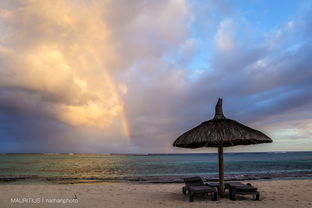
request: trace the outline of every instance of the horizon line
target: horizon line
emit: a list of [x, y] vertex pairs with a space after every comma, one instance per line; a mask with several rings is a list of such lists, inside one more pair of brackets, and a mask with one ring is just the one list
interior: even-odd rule
[[[0, 155], [7, 155], [12, 154], [10, 155], [17, 154], [37, 154], [56, 155], [60, 155], [64, 154], [69, 155], [88, 154], [109, 155], [131, 155], [135, 156], [146, 155], [144, 156], [153, 155], [177, 155], [196, 154], [217, 154], [217, 152], [208, 152], [188, 153], [85, 153], [71, 152], [65, 153], [67, 152], [59, 152], [61, 153], [55, 152], [9, 152], [3, 153], [5, 152], [0, 152]], [[287, 153], [312, 152], [312, 151], [263, 151], [251, 152], [245, 151], [247, 152], [224, 152], [224, 154], [233, 153]]]

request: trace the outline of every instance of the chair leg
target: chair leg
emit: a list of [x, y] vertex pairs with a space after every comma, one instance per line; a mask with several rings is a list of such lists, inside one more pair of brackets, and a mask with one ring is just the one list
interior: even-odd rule
[[182, 192], [185, 196], [186, 194], [186, 187], [182, 187]]
[[189, 202], [193, 202], [194, 194], [190, 192], [189, 195], [190, 195], [189, 198]]
[[234, 190], [235, 191], [230, 191], [230, 198], [231, 200], [235, 200], [236, 191]]
[[213, 195], [213, 201], [218, 201], [218, 192], [214, 192]]
[[232, 194], [230, 197], [230, 199], [234, 201], [235, 199], [236, 201], [235, 197], [235, 194]]
[[260, 192], [256, 193], [256, 199], [254, 200], [259, 200], [260, 198], [260, 193], [258, 193]]
[[254, 201], [255, 200], [259, 200], [260, 198], [260, 193], [258, 192], [252, 194], [253, 196]]

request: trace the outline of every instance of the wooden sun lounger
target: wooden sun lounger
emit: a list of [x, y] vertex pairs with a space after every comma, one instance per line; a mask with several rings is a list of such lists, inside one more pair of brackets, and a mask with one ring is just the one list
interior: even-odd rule
[[[238, 181], [231, 181], [229, 182], [225, 182], [225, 190], [228, 189], [229, 191], [230, 199], [235, 200], [235, 198], [236, 194], [240, 194], [244, 195], [248, 194], [252, 194], [254, 199], [257, 200], [259, 200], [260, 196], [260, 194], [257, 190], [257, 188], [252, 186], [250, 183], [246, 184], [243, 183]], [[219, 189], [219, 182], [211, 182], [206, 184], [211, 187], [217, 187], [215, 188]]]
[[[225, 182], [225, 190], [228, 189], [229, 189], [230, 185], [244, 185], [243, 183], [236, 181], [232, 181], [234, 182]], [[210, 182], [208, 183], [205, 184], [211, 187], [214, 187], [218, 189], [218, 193], [219, 191], [219, 182]]]
[[253, 196], [254, 200], [259, 200], [260, 198], [260, 193], [256, 190], [258, 189], [250, 184], [251, 183], [246, 184], [240, 183], [234, 184], [229, 183], [229, 184], [224, 185], [229, 189], [230, 197], [231, 200], [235, 200], [235, 198], [236, 194], [247, 195], [247, 194], [251, 194]]
[[218, 193], [216, 188], [207, 186], [202, 180], [201, 177], [191, 177], [189, 178], [184, 178], [185, 185], [186, 186], [182, 187], [182, 192], [185, 196], [188, 192], [189, 196], [189, 200], [190, 202], [193, 201], [195, 195], [205, 195], [211, 193], [213, 194], [212, 200], [216, 201], [217, 199], [218, 201]]

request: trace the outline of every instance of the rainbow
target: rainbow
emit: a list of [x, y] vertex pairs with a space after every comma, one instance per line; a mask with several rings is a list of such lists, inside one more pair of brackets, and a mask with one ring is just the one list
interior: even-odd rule
[[[131, 137], [131, 131], [127, 114], [124, 103], [118, 91], [118, 88], [114, 81], [113, 77], [107, 70], [103, 70], [104, 72], [104, 78], [107, 83], [112, 90], [116, 100], [117, 100], [118, 105], [121, 106], [121, 116], [122, 126], [124, 133], [124, 134], [129, 140]], [[100, 68], [104, 69], [105, 67], [104, 68], [103, 58], [101, 58], [95, 50], [91, 48], [90, 47], [88, 51], [95, 59], [96, 63]]]

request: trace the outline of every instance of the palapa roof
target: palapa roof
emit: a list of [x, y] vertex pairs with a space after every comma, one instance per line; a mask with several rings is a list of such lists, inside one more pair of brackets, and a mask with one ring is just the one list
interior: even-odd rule
[[236, 121], [229, 119], [225, 118], [222, 111], [222, 99], [219, 99], [216, 108], [216, 113], [213, 119], [202, 123], [198, 126], [190, 130], [183, 134], [175, 140], [173, 146], [187, 148], [210, 147], [218, 147], [220, 144], [224, 147], [239, 145], [245, 145], [263, 143], [269, 143], [273, 141], [263, 133], [259, 131], [246, 126]]

